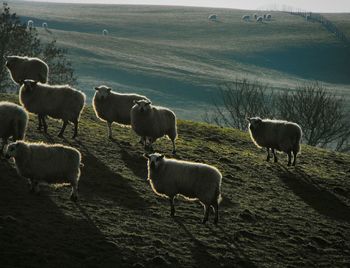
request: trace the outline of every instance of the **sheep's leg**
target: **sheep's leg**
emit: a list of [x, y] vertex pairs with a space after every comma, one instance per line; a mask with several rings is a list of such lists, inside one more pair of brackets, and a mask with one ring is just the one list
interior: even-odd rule
[[37, 130], [41, 131], [42, 127], [42, 117], [39, 113], [38, 118], [38, 126]]
[[294, 156], [293, 162], [293, 166], [297, 165], [296, 164], [297, 152], [296, 150], [293, 150], [293, 158]]
[[270, 148], [267, 147], [266, 149], [267, 151], [267, 157], [266, 161], [269, 162], [270, 160]]
[[112, 122], [107, 122], [108, 130], [108, 137], [109, 139], [113, 139], [112, 134]]
[[291, 151], [290, 151], [286, 154], [288, 154], [288, 166], [292, 165], [291, 164], [291, 160], [292, 154], [291, 156]]
[[46, 122], [45, 115], [42, 115], [41, 117], [44, 129], [44, 133], [47, 134], [47, 132], [48, 126]]
[[172, 149], [172, 154], [175, 155], [176, 153], [176, 149], [175, 140], [172, 140], [173, 150]]
[[206, 205], [204, 205], [204, 217], [202, 223], [204, 224], [208, 221], [209, 215], [210, 206]]
[[274, 158], [274, 162], [277, 163], [278, 161], [278, 160], [275, 149], [272, 149], [272, 151]]
[[59, 137], [63, 138], [63, 134], [65, 130], [67, 125], [68, 125], [68, 121], [63, 121], [63, 124], [61, 129], [58, 135], [58, 137]]
[[74, 120], [73, 122], [74, 126], [74, 133], [72, 137], [72, 139], [75, 139], [77, 137], [78, 133], [78, 120]]
[[76, 202], [78, 199], [78, 187], [76, 183], [73, 183], [72, 186], [72, 193], [71, 191], [70, 199], [74, 202]]
[[214, 224], [217, 225], [219, 220], [219, 207], [218, 203], [217, 203], [213, 205], [215, 211], [215, 215]]
[[175, 216], [175, 212], [174, 201], [174, 197], [170, 197], [169, 199], [171, 210], [170, 216], [173, 217]]

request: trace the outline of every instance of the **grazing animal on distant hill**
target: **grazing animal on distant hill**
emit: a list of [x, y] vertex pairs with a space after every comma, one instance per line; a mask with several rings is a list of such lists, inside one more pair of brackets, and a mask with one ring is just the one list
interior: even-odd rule
[[271, 20], [272, 19], [272, 15], [271, 14], [267, 14], [266, 17], [267, 20]]
[[302, 135], [302, 131], [300, 126], [298, 124], [291, 122], [279, 120], [262, 119], [258, 117], [248, 118], [249, 124], [249, 130], [252, 141], [259, 147], [265, 147], [267, 150], [267, 161], [271, 160], [270, 159], [270, 149], [271, 147], [274, 158], [274, 162], [278, 161], [275, 150], [282, 151], [288, 154], [288, 166], [292, 165], [291, 164], [291, 154], [293, 153], [294, 158], [293, 163], [294, 167], [296, 163], [297, 155], [300, 150], [300, 143]]
[[6, 152], [5, 157], [9, 159], [12, 157], [15, 159], [16, 168], [19, 175], [30, 180], [31, 184], [31, 191], [35, 192], [39, 192], [39, 187], [38, 185], [39, 181], [44, 181], [48, 183], [70, 183], [72, 188], [71, 199], [72, 201], [76, 201], [78, 197], [78, 184], [80, 176], [81, 159], [81, 155], [79, 151], [72, 147], [55, 144], [51, 145], [42, 143], [27, 143], [22, 141], [18, 141], [9, 145]]
[[32, 80], [25, 80], [20, 90], [19, 96], [21, 104], [24, 106], [27, 111], [38, 115], [39, 121], [38, 129], [40, 130], [44, 126], [44, 132], [47, 133], [47, 126], [45, 118], [47, 116], [57, 119], [61, 119], [63, 123], [61, 130], [58, 136], [62, 138], [66, 127], [70, 121], [75, 125], [73, 139], [78, 135], [78, 122], [85, 103], [85, 94], [67, 85], [62, 86], [54, 85], [42, 84]]
[[104, 35], [102, 36], [107, 36], [109, 33], [107, 29], [103, 29], [102, 34]]
[[147, 154], [143, 155], [148, 159], [148, 179], [154, 192], [159, 195], [169, 198], [171, 209], [171, 216], [174, 216], [175, 212], [174, 203], [174, 196], [181, 195], [190, 200], [198, 200], [204, 205], [204, 217], [202, 223], [204, 223], [208, 220], [210, 207], [213, 207], [215, 211], [215, 216], [214, 223], [217, 224], [219, 219], [218, 211], [221, 198], [221, 187], [222, 175], [217, 168], [202, 163], [198, 163], [173, 159], [168, 159], [163, 155], [156, 153], [152, 154]]
[[2, 101], [0, 103], [0, 137], [2, 140], [2, 144], [0, 153], [0, 157], [2, 155], [5, 144], [6, 145], [9, 138], [12, 137], [15, 141], [24, 139], [28, 122], [28, 115], [26, 111], [20, 106], [16, 104], [8, 102]]
[[34, 24], [33, 20], [28, 20], [27, 25], [27, 27], [30, 31], [34, 26]]
[[131, 108], [131, 125], [136, 134], [142, 138], [146, 138], [144, 143], [146, 149], [146, 141], [149, 140], [150, 142], [149, 146], [152, 150], [152, 143], [158, 139], [166, 135], [171, 139], [173, 145], [173, 149], [172, 153], [175, 154], [176, 152], [175, 140], [177, 136], [176, 116], [174, 112], [166, 108], [157, 106], [153, 106], [150, 101], [146, 100], [138, 100], [140, 101], [135, 101], [135, 105]]
[[107, 121], [108, 131], [108, 137], [112, 140], [112, 129], [111, 127], [113, 122], [117, 123], [121, 125], [131, 125], [131, 114], [130, 116], [131, 109], [134, 105], [134, 101], [143, 100], [150, 100], [146, 97], [141, 95], [135, 94], [125, 94], [113, 92], [111, 88], [103, 85], [95, 88], [96, 92], [93, 98], [92, 102], [95, 113], [97, 117], [103, 121]]
[[242, 20], [247, 21], [249, 21], [250, 20], [250, 16], [248, 15], [243, 15], [242, 18]]
[[263, 22], [263, 18], [260, 16], [255, 20], [258, 22]]
[[218, 19], [218, 15], [216, 14], [212, 14], [208, 16], [208, 20], [213, 21], [217, 21]]
[[16, 83], [22, 85], [25, 79], [29, 79], [41, 82], [42, 83], [46, 83], [48, 80], [49, 67], [45, 62], [38, 58], [34, 58], [17, 56], [6, 56], [5, 58], [6, 62], [6, 66], [10, 72], [12, 80]]

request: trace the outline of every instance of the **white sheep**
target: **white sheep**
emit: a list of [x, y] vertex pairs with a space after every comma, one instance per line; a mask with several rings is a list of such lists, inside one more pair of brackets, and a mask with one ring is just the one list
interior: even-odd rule
[[38, 81], [45, 84], [48, 80], [49, 67], [45, 62], [38, 58], [34, 58], [17, 56], [5, 56], [6, 63], [5, 64], [9, 71], [11, 75], [12, 80], [17, 84], [22, 85], [25, 79], [30, 79]]
[[267, 14], [266, 17], [267, 20], [271, 20], [272, 19], [272, 15], [271, 14]]
[[27, 23], [27, 27], [29, 30], [33, 29], [34, 25], [34, 24], [33, 20], [28, 20]]
[[217, 21], [218, 19], [218, 15], [216, 14], [211, 14], [208, 16], [208, 20], [213, 21]]
[[39, 182], [44, 181], [48, 183], [70, 183], [72, 188], [71, 197], [70, 195], [71, 200], [76, 201], [78, 197], [78, 184], [80, 176], [81, 159], [81, 154], [77, 149], [59, 144], [52, 145], [41, 143], [27, 143], [22, 141], [18, 141], [9, 145], [5, 156], [7, 159], [14, 158], [17, 171], [20, 176], [30, 180], [31, 184], [31, 191], [38, 193], [39, 191]]
[[106, 29], [103, 29], [102, 34], [103, 36], [107, 36], [109, 33], [110, 32]]
[[42, 126], [44, 127], [44, 132], [47, 133], [47, 125], [45, 119], [46, 115], [53, 118], [62, 120], [63, 124], [58, 136], [63, 138], [63, 134], [68, 123], [71, 122], [75, 125], [73, 139], [78, 135], [78, 122], [85, 103], [85, 94], [67, 85], [62, 86], [42, 84], [32, 80], [25, 80], [20, 90], [19, 96], [21, 104], [24, 106], [27, 111], [38, 115], [39, 121], [38, 129], [41, 130]]
[[43, 22], [42, 25], [43, 28], [47, 29], [48, 27], [48, 26], [47, 22]]
[[156, 153], [152, 154], [147, 154], [143, 155], [148, 159], [148, 179], [154, 192], [169, 199], [171, 208], [171, 216], [175, 215], [174, 200], [175, 196], [180, 195], [184, 196], [187, 200], [199, 200], [204, 207], [204, 217], [202, 223], [204, 223], [208, 220], [210, 207], [213, 207], [215, 211], [215, 216], [214, 223], [217, 224], [219, 219], [218, 212], [221, 199], [221, 184], [222, 176], [218, 169], [212, 166], [200, 163], [186, 161], [182, 161], [174, 159], [168, 159], [163, 155]]
[[141, 100], [145, 100], [150, 101], [147, 97], [141, 95], [135, 94], [125, 94], [113, 92], [111, 88], [103, 85], [95, 88], [96, 92], [93, 98], [92, 102], [95, 113], [98, 118], [103, 121], [107, 121], [108, 131], [108, 137], [113, 140], [112, 133], [112, 129], [111, 127], [113, 122], [117, 123], [121, 125], [131, 125], [131, 120], [130, 111], [134, 104], [134, 101]]
[[263, 17], [260, 16], [256, 18], [256, 22], [261, 22], [262, 24], [263, 20]]
[[250, 16], [248, 15], [243, 15], [242, 18], [243, 21], [249, 21], [250, 20]]
[[150, 141], [150, 147], [152, 150], [152, 143], [156, 141], [157, 139], [166, 135], [171, 139], [173, 147], [172, 153], [175, 154], [176, 152], [175, 140], [177, 136], [176, 116], [173, 111], [166, 108], [157, 106], [153, 106], [149, 100], [138, 100], [140, 101], [135, 101], [135, 105], [131, 108], [131, 125], [136, 134], [140, 136], [145, 141], [144, 145], [147, 146], [146, 140]]
[[291, 122], [279, 120], [262, 119], [258, 117], [248, 118], [249, 124], [249, 130], [252, 141], [254, 142], [256, 146], [266, 148], [267, 152], [267, 161], [271, 160], [270, 159], [270, 150], [271, 148], [274, 158], [274, 162], [278, 161], [275, 150], [282, 151], [288, 154], [288, 167], [291, 163], [292, 152], [294, 157], [293, 164], [294, 167], [296, 163], [297, 155], [300, 150], [300, 143], [302, 135], [302, 131], [300, 126], [298, 124]]
[[4, 101], [0, 101], [0, 137], [2, 140], [2, 145], [0, 155], [2, 155], [5, 144], [6, 145], [9, 138], [12, 137], [15, 141], [24, 139], [28, 122], [28, 115], [26, 111], [20, 106], [16, 104]]

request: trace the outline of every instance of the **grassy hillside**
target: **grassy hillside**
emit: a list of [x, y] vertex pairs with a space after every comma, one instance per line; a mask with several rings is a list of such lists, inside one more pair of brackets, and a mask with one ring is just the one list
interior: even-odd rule
[[[170, 218], [167, 200], [156, 197], [146, 181], [146, 162], [142, 155], [143, 151], [130, 129], [114, 126], [115, 142], [106, 139], [106, 126], [97, 120], [90, 106], [84, 111], [80, 126], [80, 137], [71, 141], [72, 129], [67, 127], [66, 139], [56, 138], [60, 125], [58, 121], [49, 120], [49, 136], [36, 131], [36, 119], [31, 115], [27, 138], [31, 141], [57, 142], [71, 145], [82, 151], [84, 164], [80, 184], [80, 201], [76, 204], [69, 201], [70, 187], [54, 186], [43, 186], [40, 196], [30, 194], [25, 180], [18, 177], [12, 164], [4, 160], [0, 162], [0, 267], [153, 267], [157, 266], [188, 267], [310, 267], [314, 266], [333, 267], [344, 267], [350, 263], [350, 156], [304, 146], [297, 167], [287, 167], [285, 157], [280, 157], [281, 163], [276, 164], [264, 162], [265, 152], [254, 147], [247, 133], [188, 121], [179, 121], [178, 158], [213, 164], [223, 172], [222, 197], [219, 226], [212, 225], [213, 216], [208, 224], [201, 225], [202, 207], [197, 203], [191, 203], [180, 200], [176, 202], [177, 213], [174, 219]], [[169, 155], [171, 148], [170, 141], [165, 139], [156, 144], [156, 150]], [[16, 96], [0, 95], [0, 100], [17, 101]]]
[[[241, 20], [242, 15], [254, 12], [241, 10], [180, 7], [105, 5], [56, 4], [19, 2], [12, 2], [10, 7], [26, 22], [29, 18], [34, 21], [43, 39], [57, 38], [59, 44], [70, 49], [70, 56], [78, 75], [79, 87], [87, 93], [89, 98], [93, 93], [93, 86], [103, 83], [122, 91], [135, 91], [149, 96], [155, 103], [172, 107], [180, 117], [186, 119], [200, 119], [204, 109], [216, 94], [218, 85], [223, 82], [243, 77], [268, 83], [279, 89], [294, 87], [299, 83], [310, 80], [320, 80], [338, 91], [349, 96], [350, 78], [348, 69], [349, 49], [339, 42], [318, 23], [307, 22], [300, 17], [280, 12], [272, 12], [273, 20], [262, 24], [253, 21], [246, 23]], [[207, 18], [210, 13], [216, 13], [220, 18], [218, 22], [209, 22]], [[343, 14], [338, 18], [347, 28], [350, 24], [350, 19]], [[45, 20], [53, 34], [48, 33], [40, 27]], [[102, 29], [108, 29], [109, 37], [102, 37]]]

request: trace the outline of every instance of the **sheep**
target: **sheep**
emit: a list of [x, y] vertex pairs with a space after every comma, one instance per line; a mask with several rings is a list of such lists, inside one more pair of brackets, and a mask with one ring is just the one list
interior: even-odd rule
[[271, 20], [272, 19], [272, 15], [271, 14], [267, 14], [266, 17], [267, 20]]
[[45, 22], [43, 22], [42, 25], [43, 28], [47, 29], [48, 28], [48, 24]]
[[259, 117], [248, 118], [249, 123], [248, 127], [251, 138], [255, 145], [260, 148], [265, 147], [267, 151], [267, 157], [266, 161], [270, 161], [270, 149], [271, 147], [274, 158], [274, 162], [278, 161], [275, 150], [282, 151], [288, 154], [288, 166], [292, 165], [291, 164], [291, 153], [293, 152], [294, 159], [293, 162], [293, 166], [297, 165], [296, 164], [297, 155], [300, 151], [300, 143], [302, 135], [302, 131], [300, 126], [298, 124], [291, 122], [279, 120], [262, 119]]
[[212, 166], [206, 164], [187, 161], [182, 161], [174, 159], [169, 159], [158, 153], [152, 154], [144, 154], [144, 156], [147, 160], [148, 172], [148, 179], [154, 192], [158, 195], [168, 198], [170, 202], [171, 211], [170, 214], [172, 218], [175, 214], [174, 201], [174, 196], [181, 195], [190, 200], [199, 200], [204, 207], [204, 217], [202, 221], [203, 224], [207, 222], [209, 215], [209, 210], [212, 205], [215, 211], [215, 216], [214, 223], [217, 224], [219, 219], [219, 205], [222, 199], [221, 196], [221, 186], [222, 176], [218, 169]]
[[[141, 100], [137, 101], [134, 101], [135, 105], [131, 108], [131, 125], [136, 134], [140, 136], [144, 141], [148, 139], [150, 142], [150, 146], [147, 146], [152, 149], [152, 143], [156, 141], [157, 139], [166, 135], [171, 139], [173, 147], [172, 153], [175, 154], [176, 152], [175, 140], [177, 136], [176, 116], [173, 111], [166, 108], [157, 106], [153, 106], [149, 100]], [[148, 143], [144, 142], [145, 149]]]
[[53, 183], [70, 183], [72, 190], [70, 197], [71, 201], [77, 201], [78, 197], [78, 184], [80, 176], [80, 167], [82, 167], [81, 160], [81, 154], [77, 149], [59, 144], [55, 144], [51, 145], [43, 143], [29, 143], [21, 141], [17, 141], [9, 145], [5, 156], [7, 159], [14, 158], [17, 171], [20, 176], [30, 180], [31, 188], [31, 192], [39, 193], [39, 184], [38, 186], [39, 181], [44, 181], [50, 184]]
[[250, 20], [250, 16], [248, 15], [243, 15], [242, 18], [243, 21], [249, 21]]
[[113, 140], [112, 133], [112, 123], [115, 122], [121, 125], [131, 125], [131, 119], [130, 112], [135, 100], [145, 100], [150, 101], [147, 97], [136, 94], [124, 94], [113, 92], [111, 88], [103, 85], [95, 88], [96, 92], [92, 100], [93, 108], [97, 117], [101, 120], [107, 122], [108, 130], [108, 138]]
[[17, 84], [22, 85], [25, 79], [30, 79], [38, 81], [45, 84], [48, 80], [49, 67], [45, 62], [38, 58], [34, 58], [17, 56], [6, 56], [5, 58], [6, 62], [6, 66], [10, 72], [12, 80]]
[[208, 16], [208, 20], [213, 21], [217, 21], [218, 20], [218, 16], [215, 14], [211, 14]]
[[109, 33], [107, 29], [103, 29], [102, 34], [103, 36], [107, 36]]
[[34, 28], [34, 24], [33, 20], [28, 20], [27, 23], [27, 28], [30, 30]]
[[260, 16], [256, 18], [256, 22], [263, 22], [263, 17]]
[[21, 87], [19, 95], [20, 101], [27, 111], [38, 115], [39, 121], [38, 130], [41, 130], [42, 126], [44, 127], [44, 132], [47, 133], [47, 125], [45, 119], [46, 115], [53, 118], [62, 120], [63, 124], [58, 136], [62, 137], [68, 122], [72, 122], [74, 125], [74, 134], [72, 138], [76, 138], [78, 131], [78, 123], [85, 101], [85, 94], [67, 85], [62, 86], [43, 84], [27, 79]]
[[28, 122], [28, 115], [26, 111], [20, 106], [16, 104], [4, 101], [0, 101], [0, 125], [1, 123], [0, 132], [0, 137], [2, 140], [2, 144], [0, 152], [1, 156], [4, 148], [7, 143], [9, 137], [12, 137], [15, 141], [24, 139]]

